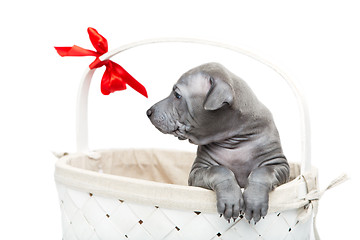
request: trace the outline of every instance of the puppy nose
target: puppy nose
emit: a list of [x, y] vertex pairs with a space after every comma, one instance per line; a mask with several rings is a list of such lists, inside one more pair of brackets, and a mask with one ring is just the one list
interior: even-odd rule
[[149, 118], [151, 117], [152, 113], [153, 113], [151, 109], [148, 109], [146, 113]]

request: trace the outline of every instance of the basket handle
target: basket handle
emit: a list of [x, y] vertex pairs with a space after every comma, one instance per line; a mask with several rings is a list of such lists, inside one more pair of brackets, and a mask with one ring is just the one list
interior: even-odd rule
[[[310, 171], [311, 167], [311, 149], [310, 126], [309, 114], [306, 102], [304, 98], [294, 83], [286, 74], [273, 64], [262, 58], [250, 52], [237, 47], [228, 45], [221, 43], [204, 40], [187, 38], [160, 38], [158, 39], [150, 39], [132, 43], [125, 45], [106, 53], [100, 57], [101, 62], [108, 59], [119, 53], [130, 49], [136, 47], [149, 44], [170, 42], [191, 43], [206, 45], [227, 49], [247, 56], [267, 66], [279, 74], [284, 80], [290, 88], [295, 96], [297, 101], [298, 108], [300, 115], [301, 145], [301, 174], [304, 174]], [[92, 77], [96, 69], [87, 69], [84, 74], [81, 80], [77, 98], [76, 121], [76, 134], [77, 152], [89, 152], [88, 143], [88, 97], [89, 89]]]

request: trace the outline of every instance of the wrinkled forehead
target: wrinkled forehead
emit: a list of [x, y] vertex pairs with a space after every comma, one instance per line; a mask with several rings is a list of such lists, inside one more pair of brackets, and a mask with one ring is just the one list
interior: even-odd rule
[[174, 87], [179, 89], [183, 95], [186, 95], [190, 97], [199, 96], [205, 96], [208, 92], [211, 86], [210, 82], [210, 78], [208, 75], [197, 72], [198, 73], [193, 73], [187, 74], [182, 76], [175, 85], [176, 86]]

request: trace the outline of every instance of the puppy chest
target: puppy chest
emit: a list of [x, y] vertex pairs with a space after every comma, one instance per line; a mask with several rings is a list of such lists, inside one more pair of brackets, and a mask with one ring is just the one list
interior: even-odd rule
[[256, 155], [253, 148], [247, 145], [241, 146], [243, 147], [235, 148], [231, 149], [218, 146], [214, 144], [210, 144], [201, 149], [207, 153], [205, 155], [209, 156], [209, 161], [226, 167], [230, 169], [235, 175], [239, 182], [244, 182], [247, 178], [253, 169], [257, 167], [258, 163], [254, 156]]

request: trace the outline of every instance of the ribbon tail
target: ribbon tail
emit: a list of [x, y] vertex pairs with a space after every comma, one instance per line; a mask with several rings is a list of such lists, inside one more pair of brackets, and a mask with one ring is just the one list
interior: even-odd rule
[[148, 95], [145, 87], [135, 79], [134, 78], [128, 79], [127, 79], [126, 83], [136, 91], [143, 95], [144, 97], [148, 98]]
[[94, 56], [98, 57], [99, 55], [97, 52], [79, 47], [75, 45], [71, 47], [54, 47], [58, 54], [63, 57], [68, 56]]
[[116, 72], [123, 78], [126, 83], [127, 84], [136, 91], [138, 92], [147, 98], [148, 98], [148, 95], [145, 87], [133, 77], [122, 67], [118, 64], [114, 62], [111, 61], [114, 66], [115, 69], [116, 67]]

